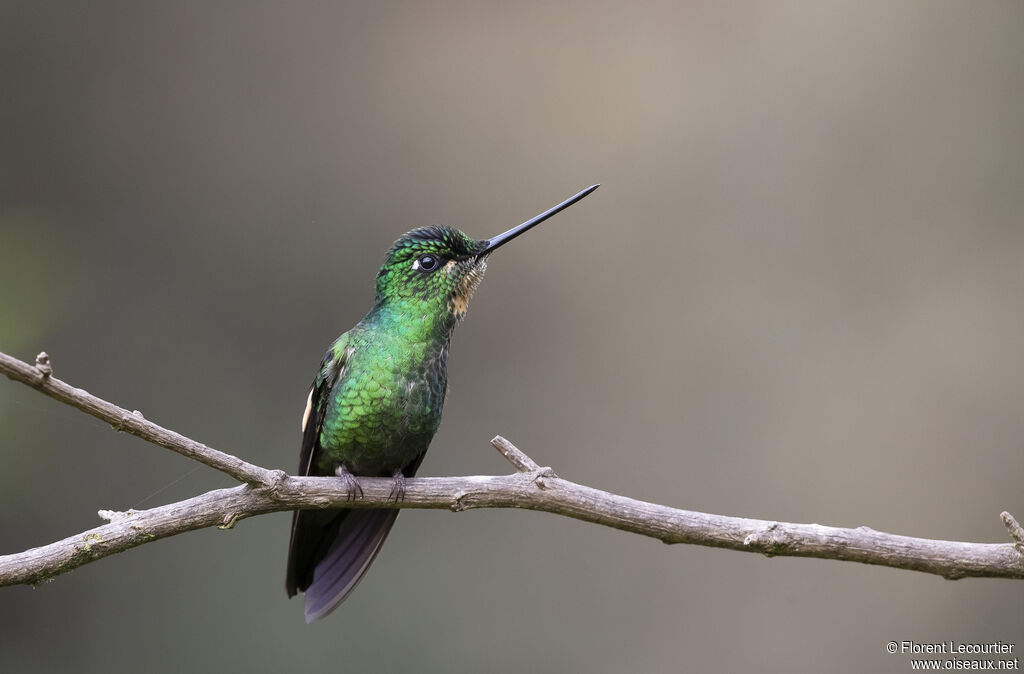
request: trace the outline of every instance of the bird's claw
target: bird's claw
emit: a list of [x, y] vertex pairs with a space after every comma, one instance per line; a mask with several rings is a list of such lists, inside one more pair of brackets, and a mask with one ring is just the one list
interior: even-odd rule
[[358, 482], [355, 476], [342, 465], [339, 464], [335, 470], [335, 475], [343, 480], [347, 493], [346, 500], [351, 501], [353, 500], [362, 499], [364, 494], [361, 486]]
[[404, 500], [405, 496], [406, 482], [406, 478], [404, 474], [401, 470], [396, 470], [393, 475], [393, 485], [388, 500], [393, 500], [397, 503]]

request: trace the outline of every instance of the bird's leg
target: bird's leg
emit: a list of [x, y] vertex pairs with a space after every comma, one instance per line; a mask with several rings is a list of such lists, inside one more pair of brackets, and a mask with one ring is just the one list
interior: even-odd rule
[[393, 499], [397, 503], [404, 500], [405, 496], [406, 482], [406, 477], [400, 468], [393, 473], [393, 484], [392, 489], [389, 495], [389, 500]]
[[339, 463], [335, 469], [335, 475], [344, 481], [347, 492], [346, 500], [352, 500], [363, 498], [363, 490], [354, 476], [343, 464]]

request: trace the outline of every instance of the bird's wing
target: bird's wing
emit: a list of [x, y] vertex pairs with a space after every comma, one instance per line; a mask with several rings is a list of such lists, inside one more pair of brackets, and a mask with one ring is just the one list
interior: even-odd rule
[[[303, 476], [314, 474], [320, 454], [319, 436], [332, 389], [344, 372], [347, 361], [352, 354], [347, 333], [339, 338], [325, 354], [311, 388], [302, 421], [302, 441], [298, 474]], [[293, 517], [286, 581], [286, 588], [289, 598], [311, 583], [312, 568], [315, 563], [321, 536], [319, 532], [326, 523], [338, 515], [329, 511], [305, 511], [295, 510]]]
[[316, 377], [311, 386], [302, 420], [303, 437], [300, 455], [299, 475], [312, 475], [319, 456], [319, 437], [331, 391], [339, 379], [343, 376], [347, 362], [353, 351], [349, 345], [348, 332], [339, 337], [323, 357]]

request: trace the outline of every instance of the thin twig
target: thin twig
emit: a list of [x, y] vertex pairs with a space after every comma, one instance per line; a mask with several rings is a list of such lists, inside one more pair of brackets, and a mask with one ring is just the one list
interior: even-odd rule
[[505, 438], [499, 435], [491, 439], [491, 445], [495, 448], [520, 472], [530, 472], [537, 471], [541, 469], [539, 465]]
[[1003, 511], [1000, 515], [1001, 519], [1015, 541], [1016, 548], [1024, 555], [1024, 528], [1008, 511]]
[[39, 354], [36, 365], [29, 364], [0, 352], [0, 372], [9, 378], [27, 385], [50, 397], [83, 411], [109, 424], [116, 430], [126, 432], [200, 462], [225, 473], [242, 482], [253, 484], [272, 484], [284, 474], [280, 471], [272, 471], [249, 463], [229, 454], [214, 449], [146, 420], [138, 410], [133, 412], [96, 397], [81, 389], [76, 388], [52, 376], [53, 369], [48, 355], [44, 352]]

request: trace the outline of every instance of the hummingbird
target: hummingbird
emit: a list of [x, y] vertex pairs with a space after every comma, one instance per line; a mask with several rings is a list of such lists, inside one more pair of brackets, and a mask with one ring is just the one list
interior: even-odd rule
[[[600, 186], [595, 184], [537, 216], [490, 239], [477, 240], [452, 227], [436, 226], [413, 229], [392, 244], [376, 277], [374, 305], [361, 321], [334, 341], [325, 354], [310, 389], [303, 417], [299, 474], [342, 477], [351, 499], [362, 495], [355, 476], [390, 477], [394, 480], [392, 495], [398, 501], [404, 496], [405, 479], [414, 476], [440, 424], [447, 388], [447, 364], [452, 331], [466, 314], [470, 297], [482, 279], [490, 253], [593, 192]], [[305, 592], [305, 617], [307, 624], [327, 616], [350, 595], [373, 561], [396, 520], [400, 509], [350, 509], [294, 510], [286, 578], [288, 597]]]

